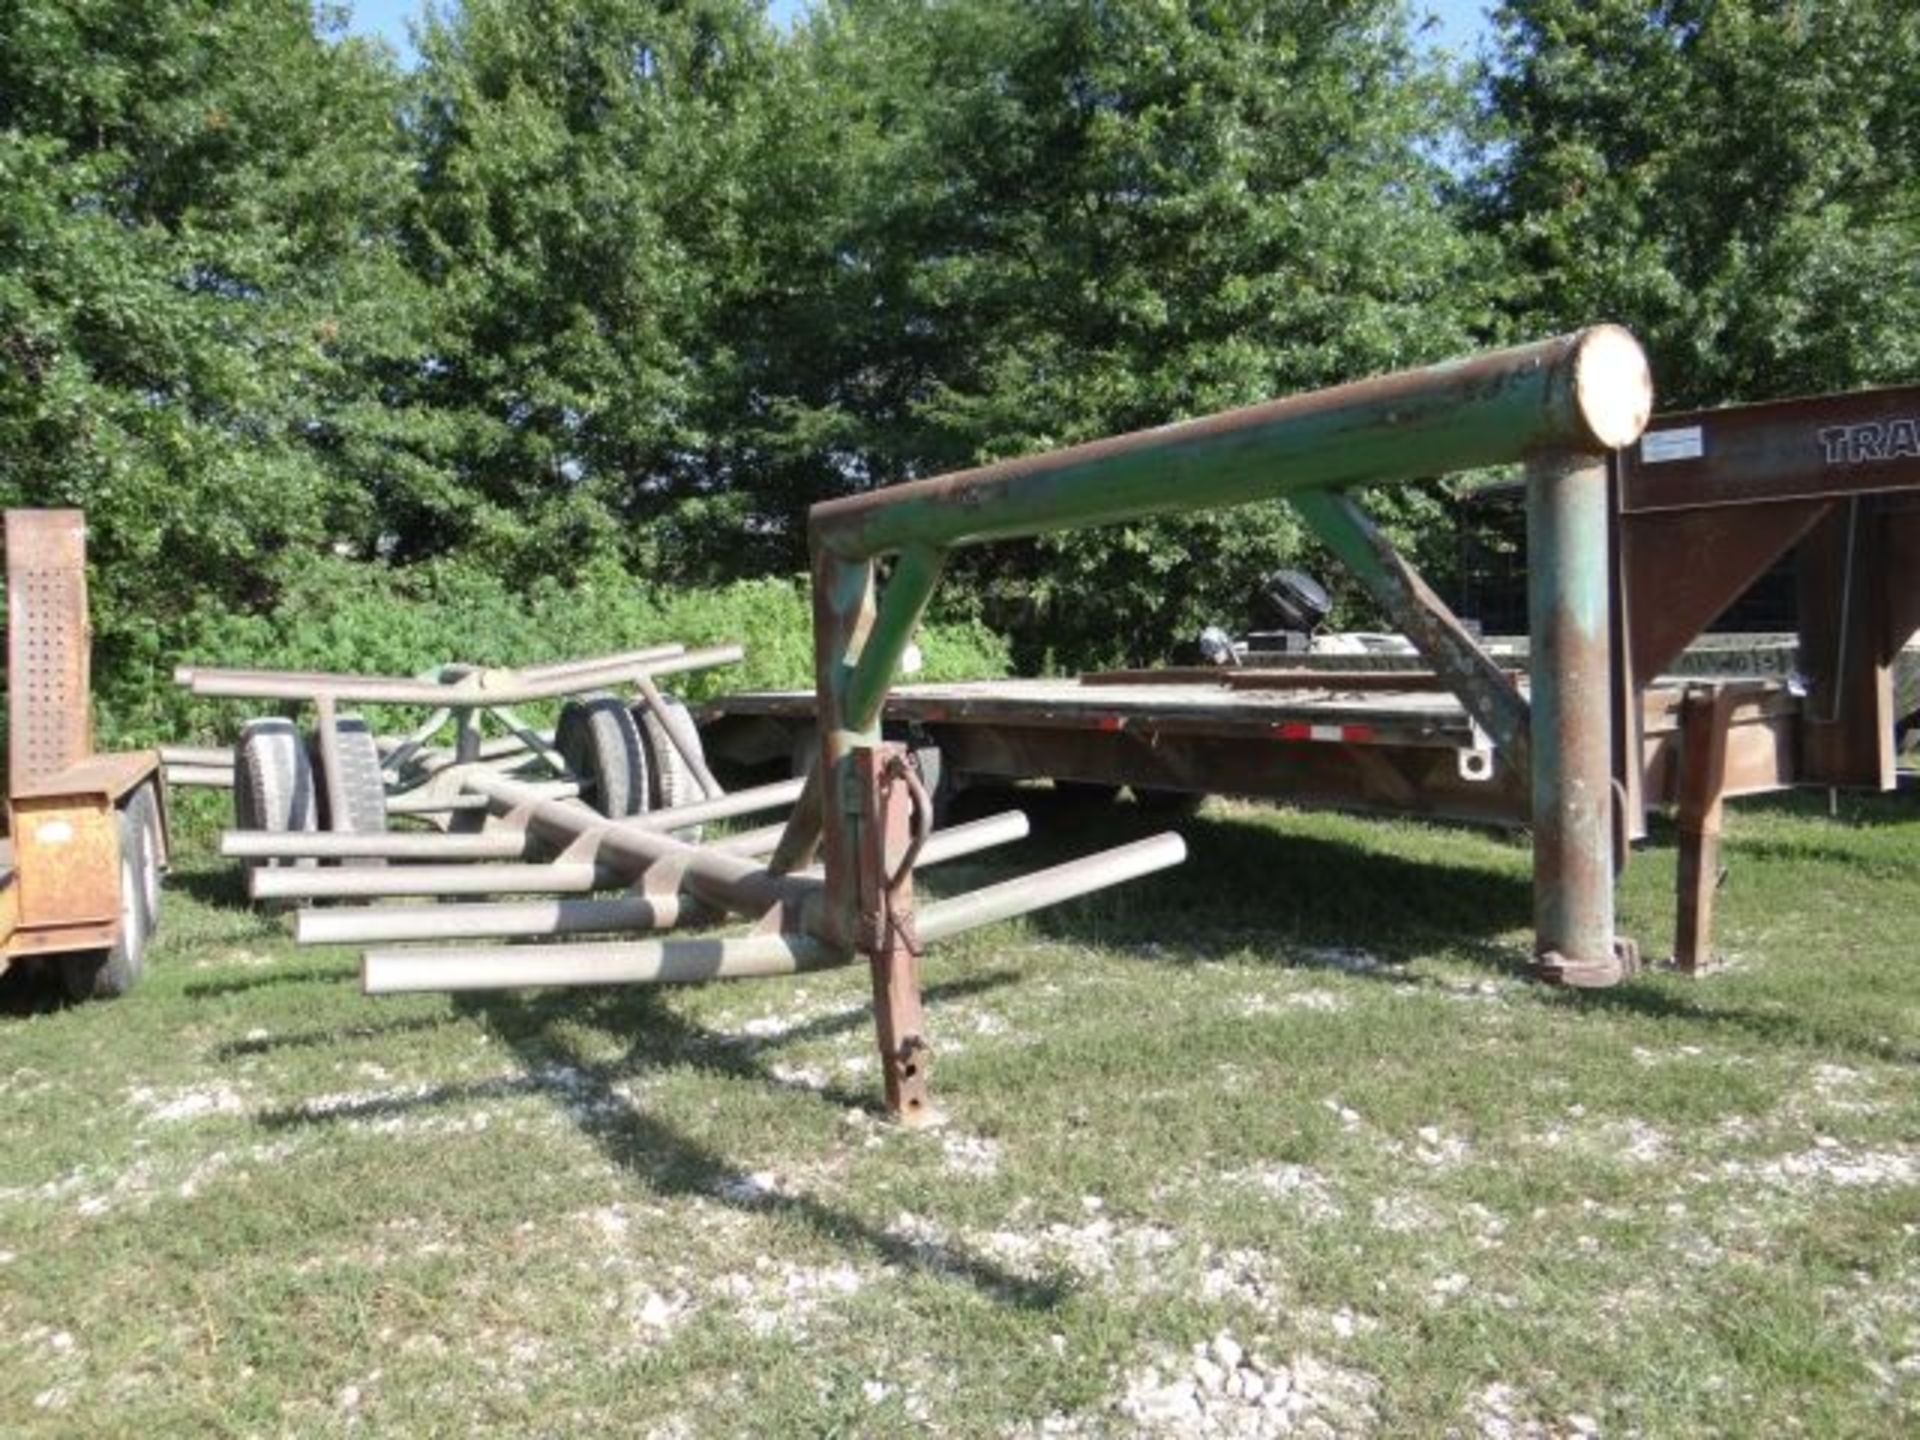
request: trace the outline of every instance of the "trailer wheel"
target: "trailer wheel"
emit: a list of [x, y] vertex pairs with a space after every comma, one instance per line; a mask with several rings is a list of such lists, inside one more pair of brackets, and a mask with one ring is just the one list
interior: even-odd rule
[[804, 779], [817, 762], [819, 749], [819, 737], [817, 729], [809, 723], [795, 731], [791, 738], [789, 754], [790, 758], [790, 777], [796, 779]]
[[908, 738], [907, 760], [930, 798], [933, 808], [932, 823], [936, 828], [945, 826], [950, 818], [956, 787], [954, 777], [938, 744]]
[[[149, 871], [157, 867], [157, 856], [149, 848], [147, 827], [132, 802], [116, 811], [119, 851], [119, 934], [113, 946], [105, 949], [78, 952], [61, 957], [61, 977], [66, 994], [73, 1000], [118, 998], [132, 990], [143, 972], [145, 953], [154, 918], [148, 910]], [[157, 893], [157, 875], [151, 880], [151, 889]]]
[[583, 789], [583, 798], [605, 817], [616, 819], [643, 813], [649, 808], [649, 767], [638, 729], [625, 704], [612, 696], [598, 696], [568, 703], [559, 714], [554, 745]]
[[[645, 702], [634, 707], [632, 714], [640, 729], [649, 768], [649, 801], [652, 809], [665, 809], [695, 803], [707, 797], [691, 767], [674, 743], [673, 734], [681, 737], [704, 762], [698, 732], [684, 703], [672, 697], [662, 697], [665, 715], [656, 715]], [[696, 825], [671, 832], [687, 843], [698, 843], [703, 828]]]
[[[291, 720], [273, 717], [248, 721], [235, 748], [235, 818], [238, 829], [278, 833], [314, 831], [318, 826], [311, 761]], [[247, 863], [281, 865], [312, 863], [307, 861], [273, 860]]]
[[148, 781], [135, 789], [127, 799], [124, 808], [139, 832], [142, 846], [140, 876], [145, 914], [145, 930], [148, 937], [157, 932], [162, 908], [162, 890], [161, 883], [165, 846], [161, 823], [161, 810], [155, 782]]
[[[340, 765], [345, 814], [340, 816], [331, 815], [331, 788], [317, 734], [310, 750], [316, 795], [316, 808], [322, 829], [352, 834], [378, 834], [388, 830], [385, 784], [377, 744], [368, 723], [359, 715], [340, 715], [335, 718], [335, 751]], [[378, 860], [362, 859], [354, 864], [380, 864]]]

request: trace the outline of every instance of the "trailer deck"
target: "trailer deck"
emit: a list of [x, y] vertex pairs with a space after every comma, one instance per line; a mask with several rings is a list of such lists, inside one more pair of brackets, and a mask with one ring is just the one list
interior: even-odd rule
[[[1032, 777], [1190, 794], [1222, 793], [1282, 800], [1311, 807], [1521, 825], [1531, 817], [1528, 775], [1505, 763], [1456, 696], [1416, 673], [1315, 673], [1219, 669], [1103, 673], [1080, 677], [901, 686], [889, 695], [882, 724], [911, 745], [938, 747], [944, 784], [959, 786]], [[1794, 783], [1794, 733], [1802, 702], [1783, 681], [1721, 679], [1712, 683], [1731, 690], [1723, 795], [1759, 793]], [[753, 692], [712, 700], [697, 715], [709, 753], [741, 766], [765, 766], [811, 750], [816, 697], [809, 692]], [[1689, 682], [1674, 678], [1648, 688], [1641, 699], [1644, 791], [1658, 803], [1674, 803], [1678, 796], [1683, 701]]]

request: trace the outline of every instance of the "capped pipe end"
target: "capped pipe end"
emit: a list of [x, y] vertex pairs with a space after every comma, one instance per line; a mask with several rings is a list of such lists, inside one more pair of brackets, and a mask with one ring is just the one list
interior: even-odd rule
[[1576, 337], [1572, 366], [1574, 400], [1583, 423], [1598, 445], [1611, 450], [1624, 447], [1638, 440], [1653, 414], [1653, 388], [1649, 360], [1636, 338], [1622, 326], [1607, 324], [1584, 330]]

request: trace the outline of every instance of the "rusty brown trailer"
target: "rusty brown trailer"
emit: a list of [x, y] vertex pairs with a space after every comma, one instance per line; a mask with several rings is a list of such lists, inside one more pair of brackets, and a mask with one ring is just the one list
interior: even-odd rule
[[[1616, 631], [1613, 690], [1617, 716], [1616, 776], [1627, 791], [1629, 820], [1640, 834], [1648, 808], [1676, 808], [1681, 847], [1675, 963], [1693, 972], [1711, 964], [1711, 929], [1723, 796], [1802, 785], [1888, 790], [1896, 785], [1894, 666], [1920, 627], [1920, 384], [1659, 416], [1612, 464]], [[1777, 702], [1780, 740], [1764, 758], [1738, 742], [1739, 719], [1753, 705], [1751, 682], [1697, 682], [1666, 714], [1676, 735], [1673, 763], [1641, 769], [1625, 761], [1651, 732], [1644, 698], [1696, 640], [1766, 572], [1793, 557], [1799, 624], [1794, 672], [1785, 683], [1797, 704]]]
[[85, 526], [80, 511], [9, 510], [4, 518], [8, 605], [8, 717], [7, 832], [0, 851], [0, 972], [31, 956], [55, 963], [75, 997], [119, 995], [137, 979], [157, 913], [159, 873], [167, 863], [167, 827], [156, 752], [95, 753], [91, 710], [90, 641], [85, 574]]

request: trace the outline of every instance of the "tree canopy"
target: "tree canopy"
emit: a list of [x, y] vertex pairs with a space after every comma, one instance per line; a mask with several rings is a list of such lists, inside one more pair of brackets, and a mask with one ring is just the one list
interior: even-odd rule
[[[529, 589], [576, 571], [693, 587], [801, 568], [806, 507], [822, 497], [1174, 419], [1606, 318], [1630, 324], [1649, 344], [1663, 403], [1710, 403], [1911, 377], [1920, 355], [1920, 11], [1894, 0], [1507, 0], [1484, 66], [1460, 67], [1426, 48], [1408, 0], [827, 0], [786, 30], [755, 0], [448, 0], [423, 25], [415, 70], [301, 0], [0, 0], [0, 497], [10, 504], [83, 504], [91, 515], [104, 665], [151, 669], [220, 616], [278, 614], [301, 567], [467, 567]], [[1258, 573], [1296, 557], [1306, 541], [1278, 505], [993, 547], [963, 558], [947, 600], [1008, 630], [1026, 663], [1153, 658], [1204, 618], [1234, 618]], [[1402, 532], [1421, 532], [1433, 502], [1417, 493], [1386, 505]]]
[[1920, 83], [1920, 9], [1901, 0], [1512, 0], [1497, 11], [1498, 58], [1484, 90], [1493, 150], [1479, 177], [1478, 217], [1505, 242], [1513, 317], [1525, 329], [1551, 329], [1609, 316], [1633, 326], [1651, 352], [1660, 402], [1668, 407], [1754, 400], [1912, 377], [1920, 368]]

